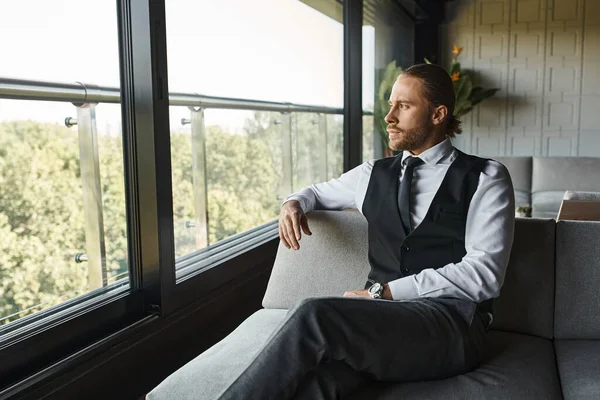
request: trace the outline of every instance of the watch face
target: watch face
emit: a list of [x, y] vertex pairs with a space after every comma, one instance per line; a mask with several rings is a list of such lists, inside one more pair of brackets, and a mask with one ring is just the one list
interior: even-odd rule
[[379, 292], [381, 285], [382, 284], [376, 283], [369, 288], [369, 293], [371, 294], [375, 294]]

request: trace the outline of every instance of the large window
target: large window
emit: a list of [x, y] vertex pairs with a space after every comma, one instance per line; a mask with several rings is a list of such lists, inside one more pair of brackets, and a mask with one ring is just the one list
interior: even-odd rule
[[[183, 99], [170, 109], [175, 249], [177, 258], [207, 248], [221, 241], [276, 219], [283, 199], [288, 195], [312, 183], [328, 180], [342, 174], [343, 36], [342, 24], [297, 0], [266, 1], [224, 0], [183, 0], [166, 4], [169, 87], [172, 98], [181, 93], [196, 93]], [[202, 23], [198, 24], [198, 16], [202, 16]]]
[[[130, 150], [130, 190], [152, 189], [134, 169], [157, 160], [134, 154], [149, 142], [143, 140], [129, 150], [123, 148], [124, 140], [123, 128], [136, 129], [130, 122], [122, 123], [119, 43], [118, 28], [118, 2], [58, 1], [34, 0], [2, 4], [2, 37], [20, 37], [18, 41], [0, 41], [0, 53], [9, 55], [0, 64], [0, 327], [2, 334], [15, 321], [92, 294], [99, 295], [115, 288], [128, 289], [130, 282], [131, 259], [137, 259], [147, 237], [128, 237], [128, 224], [143, 225], [144, 209], [127, 215], [127, 198], [137, 208], [138, 194], [126, 193], [125, 157]], [[174, 257], [179, 259], [276, 220], [283, 198], [312, 183], [338, 177], [343, 171], [342, 135], [343, 131], [343, 31], [341, 22], [297, 0], [248, 2], [243, 0], [211, 1], [184, 0], [168, 3], [166, 10], [168, 69]], [[159, 248], [161, 260], [169, 260], [169, 249]], [[136, 247], [132, 257], [128, 248], [132, 240]], [[132, 122], [144, 127], [145, 117]]]
[[0, 36], [19, 39], [0, 42], [0, 235], [0, 397], [33, 397], [58, 381], [111, 358], [123, 340], [137, 340], [172, 323], [189, 310], [192, 303], [202, 301], [229, 284], [265, 272], [277, 245], [277, 216], [284, 197], [312, 183], [338, 177], [344, 167], [343, 26], [340, 17], [341, 2], [329, 0], [333, 15], [314, 8], [323, 2], [290, 0], [202, 0], [154, 1], [30, 0], [0, 3]]
[[3, 56], [0, 65], [0, 327], [19, 319], [93, 291], [104, 292], [109, 287], [128, 285], [127, 239], [120, 106], [99, 101], [93, 85], [107, 85], [115, 88], [114, 103], [118, 102], [119, 62], [116, 6], [111, 2], [29, 0], [25, 2], [4, 2], [1, 6], [0, 37], [20, 40], [0, 40], [0, 52]]

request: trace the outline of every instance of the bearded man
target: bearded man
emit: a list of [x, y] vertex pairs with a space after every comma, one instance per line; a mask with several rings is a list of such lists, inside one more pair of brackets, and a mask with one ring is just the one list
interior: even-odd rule
[[342, 398], [370, 380], [402, 382], [445, 378], [470, 371], [481, 363], [487, 330], [493, 318], [492, 300], [500, 294], [513, 240], [514, 224], [514, 194], [508, 170], [498, 162], [466, 154], [453, 147], [450, 139], [461, 132], [459, 120], [453, 116], [455, 97], [453, 82], [445, 70], [436, 65], [420, 64], [404, 70], [395, 83], [389, 100], [390, 110], [385, 119], [388, 125], [390, 148], [401, 152], [397, 156], [366, 162], [331, 181], [312, 185], [288, 197], [282, 206], [279, 221], [280, 239], [288, 249], [299, 250], [302, 233], [311, 235], [305, 214], [316, 209], [338, 210], [357, 208], [368, 221], [368, 258], [371, 268], [364, 290], [348, 290], [343, 297], [307, 299], [291, 310], [250, 365], [222, 394], [221, 399], [284, 399], [288, 398], [329, 399]]

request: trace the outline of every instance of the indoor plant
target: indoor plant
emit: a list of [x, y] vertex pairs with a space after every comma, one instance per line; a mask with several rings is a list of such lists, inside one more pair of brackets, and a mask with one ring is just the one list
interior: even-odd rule
[[[453, 56], [449, 71], [449, 74], [453, 81], [456, 95], [456, 103], [453, 115], [459, 118], [467, 113], [483, 100], [492, 96], [500, 89], [496, 88], [486, 89], [480, 86], [474, 86], [470, 75], [470, 71], [461, 69], [461, 64], [457, 60], [463, 48], [454, 45], [452, 52]], [[387, 131], [387, 124], [384, 119], [389, 109], [388, 103], [392, 88], [398, 76], [402, 71], [402, 68], [396, 66], [396, 62], [392, 60], [383, 71], [377, 94], [377, 99], [374, 110], [375, 127], [378, 132], [383, 144], [385, 157], [394, 154], [389, 148], [389, 139]], [[425, 63], [431, 63], [426, 58]]]

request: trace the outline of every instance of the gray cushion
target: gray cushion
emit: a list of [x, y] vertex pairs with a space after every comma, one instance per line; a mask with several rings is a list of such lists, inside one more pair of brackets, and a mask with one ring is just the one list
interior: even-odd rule
[[531, 206], [532, 202], [531, 196], [530, 192], [527, 192], [515, 189], [514, 191], [515, 201], [515, 205], [516, 207], [523, 206]]
[[[525, 399], [540, 398], [549, 399], [560, 398], [557, 375], [552, 344], [549, 340], [513, 333], [490, 331], [485, 359], [481, 366], [468, 374], [441, 380], [399, 384], [375, 383], [367, 386], [352, 398], [357, 399], [373, 399], [374, 393], [381, 399], [411, 398], [418, 399], [469, 399], [473, 398], [500, 399]], [[146, 400], [189, 399], [197, 400], [217, 398], [249, 364], [264, 344], [270, 335], [285, 318], [288, 310], [264, 309], [252, 315], [227, 337], [184, 366], [167, 378], [146, 396]]]
[[597, 175], [600, 170], [600, 158], [588, 157], [533, 157], [532, 192], [531, 196], [533, 209], [532, 216], [543, 218], [556, 218], [565, 190], [591, 191], [600, 191], [600, 180]]
[[[289, 308], [306, 297], [343, 295], [343, 291], [364, 286], [369, 270], [367, 254], [368, 243], [366, 219], [359, 212], [325, 211], [314, 211], [308, 214], [309, 222], [313, 235], [302, 237], [299, 251], [292, 251], [280, 245], [263, 303], [265, 308]], [[495, 317], [492, 327], [496, 329], [533, 334], [549, 338], [553, 338], [554, 294], [554, 241], [555, 223], [551, 220], [517, 218], [514, 242], [506, 278], [499, 298], [494, 300]]]
[[597, 244], [600, 233], [600, 222], [584, 221], [558, 221], [557, 226], [556, 251], [556, 298], [555, 321], [555, 338], [560, 339], [600, 339], [600, 248]]
[[588, 157], [533, 157], [532, 193], [544, 191], [563, 191], [568, 190], [591, 191], [600, 191], [600, 181], [598, 178], [598, 171], [600, 171], [600, 158]]
[[584, 399], [596, 400], [600, 398], [600, 340], [556, 340], [555, 345], [559, 375], [561, 382], [564, 397], [566, 400], [573, 399], [583, 400]]
[[551, 339], [553, 335], [554, 291], [554, 263], [555, 221], [546, 219], [516, 218], [514, 241], [504, 283], [499, 297], [494, 300], [494, 320], [491, 327], [495, 329], [526, 333], [540, 336]]
[[416, 382], [397, 384], [382, 383], [372, 384], [364, 388], [350, 398], [354, 400], [389, 399], [439, 400], [444, 399], [561, 399], [561, 394], [552, 342], [550, 340], [514, 333], [490, 331], [488, 335], [487, 355], [480, 367], [469, 373], [441, 380]]
[[286, 316], [288, 310], [267, 310], [263, 309], [254, 313], [225, 338], [169, 376], [145, 397], [149, 400], [169, 400], [173, 399], [184, 400], [215, 399], [223, 392], [250, 363], [255, 356], [259, 352], [270, 335]]
[[506, 167], [510, 174], [515, 193], [515, 206], [522, 206], [531, 205], [531, 200], [530, 196], [532, 184], [532, 157], [494, 157], [495, 160], [501, 163]]
[[358, 211], [314, 211], [307, 214], [309, 226], [313, 236], [303, 235], [300, 241], [300, 249], [296, 251], [285, 248], [280, 242], [275, 262], [263, 301], [264, 308], [290, 308], [299, 301], [308, 297], [333, 296], [342, 296], [345, 291], [364, 288], [370, 269], [367, 253], [368, 246], [366, 218]]
[[596, 192], [576, 191], [569, 190], [564, 193], [563, 200], [568, 200], [589, 201], [596, 201], [600, 200], [600, 192]]

